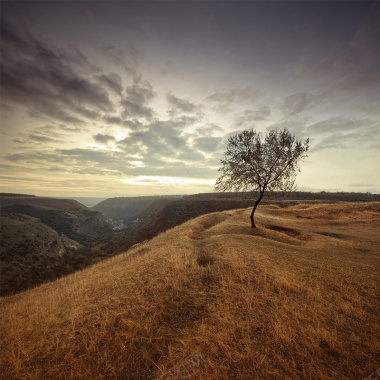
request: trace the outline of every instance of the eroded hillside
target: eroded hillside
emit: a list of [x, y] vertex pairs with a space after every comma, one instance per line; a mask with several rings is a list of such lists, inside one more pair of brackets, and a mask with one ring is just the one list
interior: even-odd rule
[[50, 280], [53, 280], [89, 265], [104, 257], [103, 253], [94, 248], [88, 248], [113, 233], [112, 223], [101, 214], [90, 210], [76, 201], [69, 200], [9, 194], [0, 196], [0, 220], [1, 224], [0, 245], [0, 295], [7, 295], [16, 293]]
[[236, 210], [204, 215], [172, 229], [124, 253], [62, 279], [18, 295], [1, 299], [1, 376], [5, 379], [77, 378], [86, 379], [179, 379], [184, 377], [198, 379], [357, 379], [367, 377], [379, 367], [378, 356], [380, 351], [379, 306], [378, 298], [380, 261], [379, 247], [380, 203], [313, 205], [302, 204], [286, 208], [266, 206], [257, 212], [257, 230], [249, 227], [249, 209]]
[[180, 197], [179, 196], [175, 197], [167, 196], [141, 196], [139, 197], [116, 197], [107, 199], [90, 208], [91, 210], [98, 211], [111, 218], [115, 221], [123, 224], [125, 229], [129, 229], [134, 226], [137, 222], [141, 220], [151, 213], [161, 208], [166, 204]]
[[1, 204], [0, 213], [19, 213], [40, 219], [43, 223], [57, 231], [57, 232], [77, 241], [82, 244], [87, 244], [95, 242], [112, 232], [112, 225], [101, 213], [89, 210], [89, 209], [75, 200], [38, 197], [22, 197], [2, 196], [0, 199]]

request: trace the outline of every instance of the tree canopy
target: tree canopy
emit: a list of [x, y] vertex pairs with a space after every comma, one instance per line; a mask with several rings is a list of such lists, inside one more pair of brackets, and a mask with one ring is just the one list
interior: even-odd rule
[[259, 133], [253, 129], [249, 129], [230, 137], [228, 142], [224, 160], [220, 160], [223, 166], [218, 170], [223, 172], [217, 180], [215, 186], [215, 191], [259, 191], [259, 196], [251, 213], [251, 226], [256, 228], [253, 216], [257, 206], [263, 197], [265, 191], [291, 191], [295, 189], [295, 181], [296, 175], [299, 170], [299, 162], [308, 156], [306, 154], [309, 148], [309, 138], [304, 143], [297, 139], [287, 129], [270, 131], [262, 141]]

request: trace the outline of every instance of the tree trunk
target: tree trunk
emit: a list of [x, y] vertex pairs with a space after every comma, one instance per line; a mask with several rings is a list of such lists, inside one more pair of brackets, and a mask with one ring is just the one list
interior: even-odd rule
[[256, 228], [256, 226], [254, 222], [254, 214], [258, 205], [262, 199], [264, 194], [264, 191], [262, 191], [254, 206], [252, 212], [250, 216], [251, 222], [251, 228]]

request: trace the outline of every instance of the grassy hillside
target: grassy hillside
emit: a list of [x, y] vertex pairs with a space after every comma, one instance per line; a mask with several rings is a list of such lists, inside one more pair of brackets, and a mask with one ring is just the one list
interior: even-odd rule
[[379, 367], [380, 339], [378, 292], [380, 288], [380, 255], [379, 251], [380, 203], [325, 205], [302, 204], [286, 208], [270, 205], [262, 207], [257, 212], [257, 230], [249, 227], [249, 209], [227, 211], [200, 216], [126, 252], [62, 279], [18, 295], [1, 299], [1, 379], [256, 379], [361, 379], [368, 376]]

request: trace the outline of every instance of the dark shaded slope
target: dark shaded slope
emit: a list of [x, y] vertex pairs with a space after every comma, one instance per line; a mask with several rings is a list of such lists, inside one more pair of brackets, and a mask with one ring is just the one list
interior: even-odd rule
[[55, 230], [43, 223], [39, 219], [20, 214], [11, 214], [3, 213], [1, 216], [1, 236], [0, 259], [1, 263], [0, 290], [2, 296], [19, 292], [40, 284], [44, 282], [58, 278], [65, 274], [71, 273], [74, 269], [70, 270], [70, 266], [66, 259], [70, 252], [76, 252], [81, 248], [80, 244], [70, 239], [63, 235], [60, 236]]
[[0, 296], [4, 296], [17, 293], [69, 274], [93, 264], [107, 257], [106, 253], [95, 248], [86, 247], [62, 234], [58, 234], [55, 230], [44, 223], [39, 219], [27, 215], [14, 213], [1, 213], [0, 254]]
[[120, 197], [110, 198], [103, 201], [92, 207], [91, 210], [100, 212], [116, 221], [121, 221], [128, 227], [132, 226], [135, 219], [140, 219], [151, 212], [146, 210], [153, 210], [157, 208], [157, 205], [161, 205], [166, 203], [175, 199], [177, 197], [153, 196], [144, 196], [142, 197]]
[[80, 203], [74, 200], [68, 199], [61, 199], [45, 197], [27, 196], [16, 196], [18, 195], [6, 196], [2, 195], [0, 198], [0, 205], [1, 207], [18, 204], [19, 204], [48, 207], [57, 209], [73, 213], [80, 213], [81, 211], [88, 210], [88, 208]]
[[1, 232], [0, 248], [1, 284], [0, 292], [2, 296], [16, 293], [81, 269], [98, 261], [106, 254], [93, 247], [100, 239], [110, 238], [112, 233], [112, 222], [108, 220], [100, 213], [92, 211], [74, 200], [61, 200], [61, 199], [3, 195], [0, 199], [1, 205], [0, 210]]
[[[323, 203], [348, 202], [367, 202], [380, 201], [380, 194], [346, 192], [311, 192], [295, 191], [284, 194], [280, 192], [265, 193], [262, 203], [271, 203], [274, 201], [284, 201], [282, 200], [291, 201], [323, 201]], [[259, 196], [258, 192], [227, 192], [223, 193], [202, 193], [184, 196], [184, 199], [228, 199], [243, 200], [252, 199], [253, 203]]]
[[[240, 208], [245, 208], [251, 205], [251, 200], [222, 200], [208, 199], [204, 200], [194, 199], [182, 199], [169, 202], [147, 216], [144, 214], [144, 219], [131, 230], [127, 232], [120, 233], [110, 242], [102, 247], [109, 252], [114, 252], [119, 253], [127, 250], [132, 246], [145, 240], [150, 239], [163, 232], [187, 221], [198, 216], [214, 212]], [[149, 212], [146, 209], [144, 213]]]
[[90, 210], [76, 201], [72, 200], [64, 200], [44, 198], [17, 198], [1, 197], [1, 213], [17, 213], [27, 215], [39, 219], [48, 226], [52, 228], [60, 234], [63, 234], [80, 243], [86, 245], [93, 243], [112, 233], [112, 224], [100, 213]]

